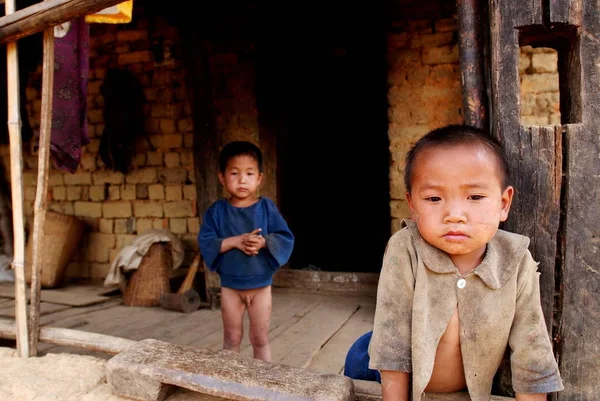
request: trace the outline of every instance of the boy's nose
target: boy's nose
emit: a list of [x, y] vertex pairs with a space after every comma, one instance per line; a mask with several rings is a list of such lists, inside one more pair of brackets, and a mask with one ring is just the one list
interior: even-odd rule
[[450, 207], [444, 217], [444, 223], [466, 223], [467, 219], [465, 214], [462, 208], [455, 206], [454, 207]]

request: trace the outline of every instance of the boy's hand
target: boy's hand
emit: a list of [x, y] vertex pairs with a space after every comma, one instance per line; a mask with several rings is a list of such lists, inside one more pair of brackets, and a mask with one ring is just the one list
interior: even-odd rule
[[259, 234], [262, 229], [258, 228], [247, 234], [245, 236], [243, 240], [243, 252], [250, 256], [257, 255], [262, 248], [266, 247], [266, 240], [263, 236]]
[[223, 253], [235, 248], [245, 253], [246, 255], [251, 256], [257, 255], [260, 249], [266, 247], [266, 240], [260, 233], [262, 229], [258, 228], [251, 232], [226, 238], [221, 243], [220, 253]]

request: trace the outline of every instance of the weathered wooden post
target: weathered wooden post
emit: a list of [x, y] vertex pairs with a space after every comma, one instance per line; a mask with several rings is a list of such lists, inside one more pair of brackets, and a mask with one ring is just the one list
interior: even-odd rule
[[457, 0], [459, 59], [461, 77], [464, 118], [465, 124], [480, 128], [488, 128], [488, 113], [486, 87], [484, 67], [484, 60], [482, 30], [482, 0]]
[[29, 319], [30, 340], [30, 356], [36, 356], [39, 332], [39, 315], [41, 295], [42, 265], [42, 252], [41, 247], [43, 243], [44, 231], [44, 225], [46, 218], [48, 178], [49, 171], [52, 112], [53, 85], [54, 79], [54, 28], [49, 28], [44, 31], [43, 46], [43, 71], [40, 128], [38, 160], [38, 170], [34, 214], [32, 265], [31, 295]]
[[[600, 82], [597, 65], [600, 61], [600, 10], [597, 2], [578, 0], [547, 1], [492, 0], [490, 4], [491, 40], [491, 69], [493, 108], [492, 124], [493, 132], [501, 141], [509, 156], [516, 193], [511, 216], [506, 224], [508, 229], [530, 236], [532, 241], [530, 247], [535, 259], [540, 262], [542, 303], [546, 319], [565, 386], [565, 390], [551, 396], [552, 400], [591, 401], [598, 398], [597, 374], [600, 370], [600, 357], [597, 352], [600, 339], [600, 300], [598, 293], [600, 286], [600, 260], [597, 256], [600, 250], [598, 200], [600, 196], [600, 109], [596, 106], [600, 100]], [[525, 127], [520, 124], [520, 92], [518, 66], [519, 46], [550, 47], [558, 51], [558, 67], [560, 80], [561, 126]]]

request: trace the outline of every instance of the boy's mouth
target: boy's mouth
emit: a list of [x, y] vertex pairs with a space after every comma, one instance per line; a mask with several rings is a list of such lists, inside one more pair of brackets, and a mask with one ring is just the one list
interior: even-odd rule
[[465, 234], [459, 231], [450, 231], [443, 235], [445, 239], [453, 241], [459, 241], [464, 240], [468, 238], [468, 235]]

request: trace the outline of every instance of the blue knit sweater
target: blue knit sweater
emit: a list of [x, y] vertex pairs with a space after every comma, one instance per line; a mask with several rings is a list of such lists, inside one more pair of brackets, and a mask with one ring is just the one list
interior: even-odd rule
[[[295, 238], [275, 205], [270, 199], [262, 197], [253, 205], [243, 208], [234, 207], [225, 199], [219, 200], [209, 207], [204, 215], [198, 238], [200, 250], [205, 263], [209, 269], [218, 273], [221, 280], [221, 286], [241, 290], [264, 287], [272, 284], [274, 272], [288, 261], [292, 252]], [[262, 228], [261, 234], [266, 238], [266, 248], [261, 249], [257, 255], [249, 256], [236, 248], [220, 254], [221, 243], [226, 238], [250, 232], [258, 228]]]

